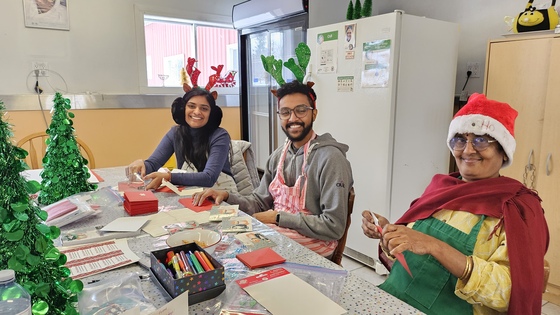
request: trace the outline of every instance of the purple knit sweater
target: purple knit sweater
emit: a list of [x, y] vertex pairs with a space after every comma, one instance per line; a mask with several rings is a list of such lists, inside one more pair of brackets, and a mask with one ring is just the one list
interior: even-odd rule
[[[210, 187], [215, 184], [221, 172], [232, 175], [229, 158], [230, 141], [230, 137], [227, 131], [222, 128], [217, 128], [210, 137], [210, 149], [208, 155], [208, 160], [203, 171], [196, 173], [173, 173], [171, 177], [171, 182], [177, 185]], [[178, 126], [173, 126], [166, 134], [149, 158], [144, 161], [146, 169], [146, 174], [156, 171], [165, 164], [174, 152], [176, 157], [177, 168], [181, 168], [185, 161], [184, 157], [178, 152], [178, 148], [175, 147], [174, 140], [177, 134]], [[197, 137], [197, 129], [190, 129], [194, 139]]]

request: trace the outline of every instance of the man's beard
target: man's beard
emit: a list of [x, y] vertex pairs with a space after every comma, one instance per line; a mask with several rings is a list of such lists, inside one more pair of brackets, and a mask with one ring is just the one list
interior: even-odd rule
[[[285, 128], [283, 126], [282, 128], [285, 134], [290, 141], [294, 142], [298, 142], [302, 140], [309, 134], [312, 129], [313, 125], [313, 121], [307, 126], [306, 127], [304, 123], [298, 122], [293, 122], [295, 123], [291, 123], [287, 124]], [[293, 137], [289, 134], [288, 130], [291, 125], [298, 125], [303, 126], [303, 130], [301, 134], [297, 137]]]

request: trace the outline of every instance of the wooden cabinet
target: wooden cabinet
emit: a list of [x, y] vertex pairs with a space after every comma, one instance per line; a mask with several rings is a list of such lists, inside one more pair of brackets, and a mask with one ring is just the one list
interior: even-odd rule
[[501, 174], [512, 177], [537, 190], [541, 198], [550, 233], [550, 244], [546, 257], [551, 267], [548, 290], [552, 300], [559, 301], [560, 297], [560, 208], [560, 34], [552, 34], [543, 36], [522, 36], [490, 41], [488, 45], [484, 93], [491, 99], [507, 102], [519, 112], [514, 131], [517, 144], [513, 165], [502, 170]]

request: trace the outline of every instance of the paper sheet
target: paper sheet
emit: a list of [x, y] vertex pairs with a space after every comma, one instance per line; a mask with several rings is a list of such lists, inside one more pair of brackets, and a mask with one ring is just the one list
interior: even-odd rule
[[315, 288], [295, 275], [290, 273], [285, 268], [276, 268], [263, 273], [236, 281], [242, 288], [271, 313], [275, 315], [309, 314], [336, 315], [347, 314], [346, 310], [333, 301], [328, 298]]
[[187, 315], [189, 314], [187, 305], [188, 305], [188, 290], [175, 298], [154, 312], [153, 312], [148, 315], [172, 315], [176, 314]]
[[162, 186], [168, 187], [171, 191], [175, 192], [177, 195], [182, 196], [190, 196], [197, 192], [202, 192], [204, 188], [200, 187], [186, 187], [181, 190], [179, 190], [177, 186], [176, 186], [170, 182], [165, 180], [162, 181]]
[[60, 247], [60, 252], [64, 253], [67, 257], [67, 261], [65, 265], [71, 272], [70, 276], [74, 279], [79, 279], [134, 263], [139, 261], [139, 257], [130, 250], [127, 240], [122, 239], [118, 239], [99, 243], [86, 244], [64, 249]]
[[114, 220], [100, 229], [102, 231], [117, 232], [128, 232], [137, 231], [141, 229], [149, 220], [144, 216], [141, 217], [121, 217]]
[[205, 223], [209, 222], [209, 211], [206, 211], [197, 213], [187, 208], [182, 209], [178, 209], [172, 210], [165, 212], [161, 212], [145, 217], [150, 220], [142, 229], [153, 237], [157, 237], [168, 234], [168, 232], [162, 226], [180, 222], [196, 221], [199, 225]]
[[[42, 168], [38, 169], [35, 169], [25, 170], [19, 173], [29, 181], [30, 180], [34, 180], [38, 182], [39, 183], [41, 183], [42, 179], [40, 175], [43, 169]], [[100, 181], [96, 175], [88, 168], [88, 169], [90, 176], [87, 181], [90, 183], [99, 183]]]

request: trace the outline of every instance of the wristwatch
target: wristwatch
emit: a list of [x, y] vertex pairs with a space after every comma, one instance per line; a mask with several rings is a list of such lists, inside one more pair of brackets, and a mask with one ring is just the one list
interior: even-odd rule
[[280, 214], [278, 213], [277, 212], [275, 222], [277, 226], [279, 224]]

